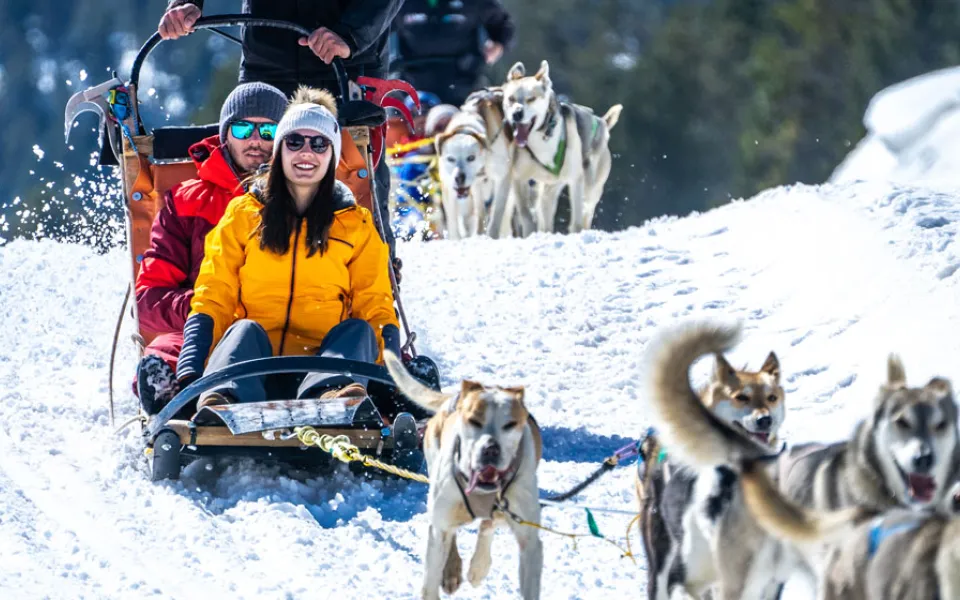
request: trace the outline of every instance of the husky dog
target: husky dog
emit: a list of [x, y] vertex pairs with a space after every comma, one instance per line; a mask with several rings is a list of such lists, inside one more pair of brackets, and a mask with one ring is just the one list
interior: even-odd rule
[[[611, 154], [608, 146], [610, 131], [618, 121], [622, 105], [613, 105], [603, 117], [597, 117], [589, 107], [559, 102], [552, 87], [548, 64], [545, 59], [536, 75], [527, 76], [522, 61], [513, 64], [502, 87], [503, 112], [512, 132], [515, 150], [512, 179], [522, 235], [529, 235], [536, 228], [540, 231], [552, 232], [559, 196], [565, 186], [569, 188], [571, 213], [569, 231], [575, 233], [591, 227], [595, 210], [601, 198], [611, 167]], [[535, 207], [530, 203], [529, 180], [539, 183]]]
[[918, 511], [899, 508], [883, 512], [859, 506], [828, 512], [806, 509], [788, 500], [753, 461], [745, 461], [742, 467], [742, 488], [746, 506], [768, 532], [800, 548], [810, 563], [818, 562], [819, 549], [825, 546], [831, 549], [819, 576], [819, 597], [823, 600], [876, 600], [895, 599], [914, 600], [960, 598], [960, 519], [955, 517], [960, 507], [960, 498], [956, 484], [952, 493], [945, 496], [937, 511]]
[[490, 238], [510, 237], [512, 233], [512, 223], [515, 203], [512, 198], [512, 170], [515, 150], [512, 144], [512, 133], [506, 125], [502, 107], [502, 89], [498, 87], [487, 87], [469, 94], [460, 111], [474, 114], [482, 120], [485, 131], [487, 155], [485, 166], [486, 178], [490, 187], [490, 196], [484, 198], [484, 202], [489, 204], [489, 218], [484, 229]]
[[[932, 508], [941, 504], [953, 480], [958, 457], [957, 408], [948, 382], [936, 377], [921, 388], [908, 388], [902, 363], [892, 355], [888, 361], [888, 380], [877, 395], [871, 416], [859, 424], [851, 440], [820, 449], [799, 446], [764, 468], [767, 476], [779, 477], [779, 486], [792, 500], [809, 507], [828, 508], [852, 507], [877, 513], [896, 507]], [[683, 402], [667, 402], [671, 396], [678, 399], [681, 380], [659, 365], [683, 362], [704, 352], [718, 352], [736, 341], [740, 329], [699, 324], [686, 330], [661, 350], [655, 362], [653, 408], [663, 426], [661, 433], [667, 448], [682, 461], [696, 465], [721, 464], [735, 483], [744, 461], [757, 461], [770, 455], [769, 447], [718, 418], [694, 398]], [[810, 562], [810, 555], [793, 545], [780, 543], [776, 564], [768, 567], [767, 579], [783, 582], [797, 566], [816, 573], [818, 564]], [[736, 562], [737, 548], [726, 545], [725, 560]], [[760, 526], [750, 515], [743, 518], [754, 528]]]
[[[725, 465], [720, 455], [684, 451], [695, 442], [704, 415], [744, 434], [766, 453], [776, 453], [777, 435], [785, 417], [785, 395], [780, 383], [780, 366], [776, 355], [771, 351], [759, 371], [735, 370], [721, 353], [729, 346], [722, 331], [695, 328], [672, 340], [651, 366], [654, 384], [650, 396], [661, 411], [668, 455], [677, 458], [661, 462], [656, 448], [645, 449], [647, 464], [642, 484], [638, 480], [638, 492], [641, 504], [641, 523], [648, 560], [648, 598], [661, 600], [676, 595], [698, 597], [717, 584], [722, 598], [776, 598], [780, 573], [786, 578], [790, 564], [779, 560], [780, 545], [754, 522], [743, 506], [734, 472]], [[715, 354], [715, 370], [711, 382], [698, 394], [690, 387], [688, 371], [693, 362], [706, 352]], [[678, 431], [690, 427], [690, 438]]]
[[895, 355], [888, 358], [887, 382], [878, 391], [871, 416], [858, 425], [851, 440], [828, 445], [805, 444], [792, 447], [780, 461], [780, 485], [789, 498], [808, 507], [830, 510], [856, 505], [880, 511], [896, 507], [928, 508], [939, 504], [945, 492], [958, 457], [957, 405], [946, 381], [937, 377], [921, 388], [908, 388], [903, 364]]
[[540, 523], [540, 510], [536, 470], [542, 455], [541, 431], [525, 406], [523, 388], [488, 387], [476, 382], [463, 381], [459, 395], [443, 394], [421, 384], [410, 375], [396, 356], [387, 350], [384, 354], [385, 363], [399, 390], [417, 404], [435, 413], [428, 423], [423, 440], [429, 475], [428, 512], [430, 525], [424, 559], [425, 571], [422, 595], [424, 599], [438, 600], [440, 587], [451, 595], [462, 583], [462, 565], [456, 542], [456, 532], [462, 526], [481, 518], [476, 548], [466, 577], [475, 587], [486, 576], [491, 565], [491, 547], [495, 526], [504, 523], [512, 529], [520, 548], [519, 579], [523, 600], [539, 599], [543, 552], [537, 529], [506, 519], [495, 507], [501, 497], [511, 511], [525, 521]]
[[476, 236], [483, 232], [486, 199], [492, 194], [492, 183], [487, 176], [488, 144], [483, 120], [476, 113], [460, 112], [453, 116], [445, 130], [434, 139], [439, 162], [439, 177], [441, 185], [441, 200], [446, 222], [446, 237], [453, 240]]

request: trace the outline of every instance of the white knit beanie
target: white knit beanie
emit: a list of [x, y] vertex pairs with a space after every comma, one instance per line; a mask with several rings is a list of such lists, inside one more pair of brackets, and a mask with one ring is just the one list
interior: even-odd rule
[[327, 108], [317, 104], [309, 103], [301, 103], [290, 106], [278, 124], [275, 140], [277, 140], [272, 149], [274, 159], [277, 154], [282, 141], [287, 134], [299, 129], [312, 130], [324, 136], [331, 142], [333, 151], [332, 161], [335, 166], [339, 163], [341, 152], [341, 138], [340, 127], [335, 116]]

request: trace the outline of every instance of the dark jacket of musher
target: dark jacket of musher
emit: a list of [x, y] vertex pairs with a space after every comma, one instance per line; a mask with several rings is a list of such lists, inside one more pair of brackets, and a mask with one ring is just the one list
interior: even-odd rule
[[443, 103], [461, 105], [469, 93], [480, 87], [480, 80], [485, 64], [482, 48], [482, 31], [491, 40], [504, 46], [504, 52], [510, 51], [515, 41], [515, 25], [499, 0], [406, 0], [393, 24], [396, 52], [391, 68], [401, 78], [411, 83], [416, 89], [429, 91], [438, 95]]
[[[385, 75], [388, 62], [388, 31], [391, 23], [401, 7], [403, 0], [243, 0], [242, 13], [256, 17], [292, 22], [312, 31], [319, 27], [326, 27], [344, 39], [351, 49], [351, 56], [344, 61], [348, 77], [353, 80], [362, 75], [381, 78]], [[244, 27], [242, 35], [242, 51], [239, 82], [260, 81], [274, 85], [289, 96], [299, 83], [336, 90], [336, 78], [332, 68], [317, 57], [309, 47], [298, 45], [299, 33], [274, 27]], [[167, 8], [193, 3], [203, 10], [204, 0], [172, 0]]]

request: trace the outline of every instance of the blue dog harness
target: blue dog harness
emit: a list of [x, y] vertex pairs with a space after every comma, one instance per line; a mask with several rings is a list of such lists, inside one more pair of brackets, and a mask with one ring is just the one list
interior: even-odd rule
[[884, 525], [885, 518], [883, 516], [875, 518], [873, 526], [870, 528], [868, 543], [868, 557], [872, 558], [878, 550], [883, 541], [889, 537], [894, 535], [912, 530], [919, 526], [924, 519], [917, 518], [910, 521], [889, 526]]

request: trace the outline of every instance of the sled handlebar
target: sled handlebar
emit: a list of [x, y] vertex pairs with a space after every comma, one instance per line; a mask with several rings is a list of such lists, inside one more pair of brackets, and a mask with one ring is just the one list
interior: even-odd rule
[[[289, 30], [308, 37], [312, 32], [304, 27], [287, 21], [260, 18], [242, 14], [231, 14], [229, 15], [219, 15], [199, 18], [194, 25], [194, 29], [209, 29], [221, 34], [237, 43], [238, 39], [215, 30], [219, 27], [247, 26], [262, 27], [271, 27]], [[138, 88], [139, 80], [143, 64], [152, 50], [164, 40], [160, 36], [159, 32], [155, 32], [141, 47], [133, 63], [129, 80], [129, 84]], [[337, 79], [341, 102], [347, 102], [349, 98], [349, 81], [342, 58], [336, 56], [331, 64]]]

